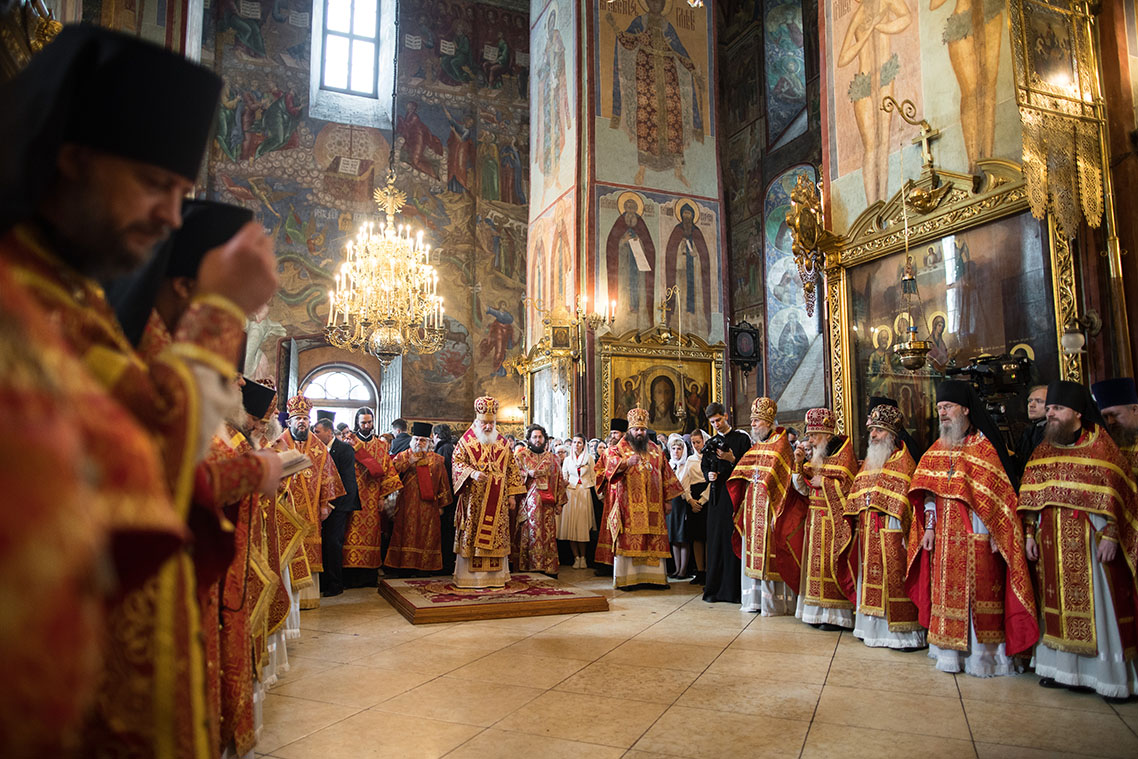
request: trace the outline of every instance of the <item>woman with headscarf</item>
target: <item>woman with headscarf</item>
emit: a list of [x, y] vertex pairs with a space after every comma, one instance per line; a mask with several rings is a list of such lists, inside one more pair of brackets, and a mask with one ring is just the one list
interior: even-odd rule
[[683, 493], [672, 500], [671, 510], [667, 517], [668, 533], [675, 565], [675, 578], [680, 579], [689, 579], [694, 576], [689, 571], [689, 563], [691, 555], [691, 537], [688, 523], [691, 516], [691, 508], [699, 503], [692, 495], [692, 486], [705, 481], [698, 458], [689, 456], [687, 444], [681, 435], [673, 433], [668, 437], [667, 446], [670, 453], [670, 466], [683, 487]]
[[562, 471], [567, 484], [567, 502], [561, 513], [557, 534], [557, 539], [569, 541], [574, 557], [573, 569], [587, 569], [586, 551], [591, 531], [596, 530], [593, 495], [595, 484], [595, 460], [587, 448], [584, 436], [579, 434], [573, 437], [571, 446], [562, 463]]

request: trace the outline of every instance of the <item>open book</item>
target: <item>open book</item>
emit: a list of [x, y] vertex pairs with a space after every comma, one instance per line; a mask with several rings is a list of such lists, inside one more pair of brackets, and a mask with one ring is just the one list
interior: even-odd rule
[[292, 475], [311, 467], [313, 463], [309, 457], [297, 449], [290, 449], [279, 453], [282, 466], [282, 476], [285, 477]]

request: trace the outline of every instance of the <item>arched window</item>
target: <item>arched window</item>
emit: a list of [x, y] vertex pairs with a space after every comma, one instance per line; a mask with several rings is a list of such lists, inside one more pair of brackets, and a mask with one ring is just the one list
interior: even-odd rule
[[343, 364], [325, 364], [310, 372], [301, 384], [300, 394], [312, 401], [314, 411], [332, 411], [335, 415], [335, 424], [344, 423], [350, 427], [354, 426], [354, 417], [357, 409], [364, 406], [375, 409], [378, 396], [378, 392], [374, 381], [364, 372], [355, 367]]

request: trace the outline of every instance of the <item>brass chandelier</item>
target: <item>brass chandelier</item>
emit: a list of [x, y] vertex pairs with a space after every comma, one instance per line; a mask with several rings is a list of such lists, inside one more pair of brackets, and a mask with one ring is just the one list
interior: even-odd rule
[[[424, 244], [422, 231], [414, 231], [409, 224], [397, 224], [396, 215], [406, 204], [407, 195], [395, 186], [395, 134], [393, 128], [386, 186], [375, 190], [374, 200], [387, 219], [376, 227], [372, 221], [362, 224], [356, 238], [345, 245], [345, 259], [335, 275], [335, 289], [329, 291], [329, 315], [325, 333], [328, 342], [338, 348], [364, 352], [377, 358], [384, 367], [405, 353], [430, 354], [438, 351], [443, 345], [446, 334], [443, 300], [437, 293], [438, 273], [430, 262], [431, 245]], [[393, 124], [397, 111], [398, 57], [396, 53], [393, 77], [392, 114]], [[395, 39], [399, 39], [397, 18]]]
[[334, 347], [365, 352], [377, 358], [385, 366], [407, 351], [421, 354], [436, 352], [442, 347], [445, 335], [443, 299], [437, 293], [438, 273], [430, 263], [430, 245], [423, 243], [421, 231], [415, 233], [410, 226], [397, 224], [395, 216], [405, 203], [406, 195], [396, 188], [394, 171], [390, 169], [386, 187], [375, 190], [375, 200], [385, 214], [386, 222], [363, 224], [357, 236], [345, 245], [345, 259], [335, 277], [335, 289], [329, 292], [330, 310], [325, 336]]

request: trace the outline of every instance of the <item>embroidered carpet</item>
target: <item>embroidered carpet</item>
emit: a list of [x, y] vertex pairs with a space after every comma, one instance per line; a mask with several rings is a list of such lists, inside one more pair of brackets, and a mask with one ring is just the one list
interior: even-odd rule
[[381, 580], [378, 591], [412, 624], [420, 624], [603, 611], [609, 611], [606, 597], [567, 584], [538, 573], [514, 573], [505, 588], [465, 589], [455, 587], [452, 577]]

